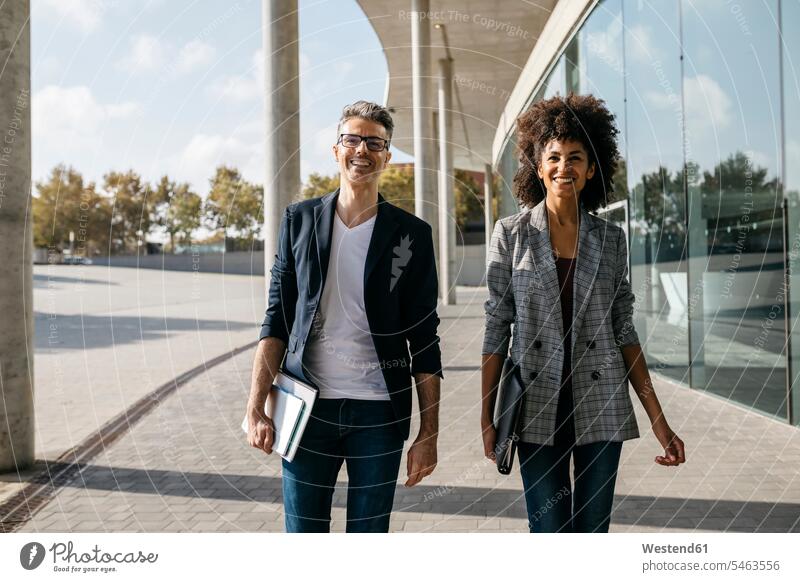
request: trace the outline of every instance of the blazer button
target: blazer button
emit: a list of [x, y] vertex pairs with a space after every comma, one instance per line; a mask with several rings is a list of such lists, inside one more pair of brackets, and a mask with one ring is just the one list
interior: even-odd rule
[[597, 380], [601, 377], [600, 376], [599, 372], [595, 370], [591, 373], [591, 377], [593, 380]]
[[536, 371], [532, 371], [531, 373], [530, 371], [529, 377], [531, 380], [535, 380], [538, 374], [538, 372]]
[[539, 340], [535, 340], [533, 345], [535, 349], [540, 349], [542, 346], [542, 342]]
[[586, 344], [588, 348], [593, 349], [596, 347], [596, 343], [595, 340], [587, 341], [587, 343]]

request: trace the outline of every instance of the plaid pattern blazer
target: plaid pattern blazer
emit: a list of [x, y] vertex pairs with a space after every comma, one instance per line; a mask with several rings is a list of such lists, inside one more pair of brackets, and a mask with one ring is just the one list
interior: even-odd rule
[[[550, 240], [546, 210], [544, 202], [496, 222], [488, 255], [487, 279], [489, 298], [485, 304], [486, 322], [482, 353], [507, 355], [511, 338], [511, 357], [519, 364], [527, 389], [522, 413], [520, 438], [525, 442], [552, 446], [564, 354], [558, 278]], [[628, 389], [627, 369], [622, 357], [621, 346], [640, 343], [632, 321], [634, 296], [627, 278], [628, 268], [626, 238], [622, 229], [590, 214], [581, 207], [576, 271], [574, 276], [572, 338], [572, 380], [576, 445], [603, 441], [621, 441], [638, 437], [639, 433]]]

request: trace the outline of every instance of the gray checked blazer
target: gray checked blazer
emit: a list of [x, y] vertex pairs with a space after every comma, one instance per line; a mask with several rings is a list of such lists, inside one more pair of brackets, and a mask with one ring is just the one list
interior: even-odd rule
[[[482, 353], [507, 355], [512, 335], [511, 356], [519, 365], [527, 388], [521, 423], [521, 441], [552, 446], [564, 354], [558, 278], [550, 240], [545, 201], [497, 222], [491, 239], [487, 271], [489, 298], [485, 303], [486, 321]], [[638, 437], [639, 433], [628, 389], [627, 369], [622, 357], [621, 346], [640, 343], [632, 321], [634, 297], [627, 278], [628, 271], [626, 238], [622, 229], [590, 214], [581, 207], [576, 271], [574, 276], [572, 346], [572, 377], [576, 445], [603, 441], [621, 441]]]

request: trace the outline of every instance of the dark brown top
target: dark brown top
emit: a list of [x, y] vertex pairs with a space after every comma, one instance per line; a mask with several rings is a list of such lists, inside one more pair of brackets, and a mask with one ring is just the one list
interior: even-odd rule
[[573, 286], [576, 258], [559, 258], [556, 261], [557, 274], [559, 283], [561, 311], [563, 326], [563, 348], [564, 358], [562, 370], [562, 382], [560, 390], [556, 418], [555, 444], [574, 444], [573, 405], [571, 377], [572, 368], [571, 353], [571, 335], [573, 324]]

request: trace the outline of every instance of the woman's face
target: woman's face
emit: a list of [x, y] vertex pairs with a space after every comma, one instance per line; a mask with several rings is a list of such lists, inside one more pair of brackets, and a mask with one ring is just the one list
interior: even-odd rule
[[595, 164], [589, 161], [589, 156], [584, 146], [580, 141], [568, 140], [553, 140], [546, 145], [538, 167], [538, 176], [543, 180], [548, 196], [571, 198], [577, 200], [587, 181], [593, 177], [595, 170]]

